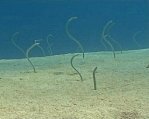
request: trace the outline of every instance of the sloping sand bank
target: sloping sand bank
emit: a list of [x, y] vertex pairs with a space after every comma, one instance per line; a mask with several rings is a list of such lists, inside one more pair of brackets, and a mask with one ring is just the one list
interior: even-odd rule
[[[74, 59], [73, 63], [76, 68], [82, 75], [84, 81], [81, 81], [80, 78], [72, 68], [70, 64], [70, 59], [75, 54], [69, 54], [54, 56], [31, 58], [32, 61], [36, 68], [37, 72], [38, 73], [34, 73], [31, 66], [29, 64], [26, 59], [0, 60], [0, 119], [149, 119], [149, 68], [145, 68], [149, 63], [149, 49], [142, 49], [144, 50], [129, 51], [125, 51], [121, 55], [118, 51], [116, 54], [116, 59], [114, 59], [111, 52], [107, 52], [85, 53], [85, 58], [83, 61], [81, 54]], [[97, 89], [98, 90], [94, 90], [92, 74], [93, 70], [97, 66], [98, 68], [96, 73]]]

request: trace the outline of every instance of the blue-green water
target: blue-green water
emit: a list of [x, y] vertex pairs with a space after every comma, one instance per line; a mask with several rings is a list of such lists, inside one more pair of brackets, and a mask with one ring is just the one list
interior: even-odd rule
[[[71, 17], [77, 16], [79, 18], [73, 21], [70, 25], [70, 31], [74, 37], [78, 39], [84, 48], [85, 52], [100, 51], [106, 50], [100, 42], [102, 30], [105, 25], [109, 20], [113, 21], [114, 25], [109, 32], [112, 37], [121, 44], [123, 50], [136, 49], [149, 48], [149, 41], [148, 43], [149, 36], [149, 21], [149, 0], [23, 0], [1, 0], [0, 3], [0, 59], [7, 58], [23, 58], [24, 56], [12, 43], [10, 39], [15, 32], [20, 32], [19, 37], [15, 40], [19, 46], [20, 46], [25, 50], [31, 46], [34, 42], [34, 40], [43, 39], [40, 43], [48, 56], [47, 45], [46, 39], [48, 34], [52, 34], [53, 38], [50, 42], [52, 45], [52, 50], [53, 54], [61, 54], [75, 52], [80, 52], [76, 43], [69, 39], [65, 31], [65, 27], [67, 20]], [[41, 53], [39, 49], [36, 48], [32, 50], [32, 56], [41, 56]], [[136, 43], [133, 42], [133, 37], [136, 32], [140, 33], [135, 37], [140, 46], [138, 47]], [[113, 44], [116, 50], [120, 50], [115, 43]], [[112, 50], [109, 47], [108, 50]]]

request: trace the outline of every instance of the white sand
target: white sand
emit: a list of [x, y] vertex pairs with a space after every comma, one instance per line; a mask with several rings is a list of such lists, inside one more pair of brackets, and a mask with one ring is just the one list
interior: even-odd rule
[[[74, 63], [75, 67], [79, 70], [83, 77], [84, 81], [80, 81], [80, 78], [70, 66], [70, 59], [75, 54], [70, 54], [40, 58], [30, 58], [36, 67], [37, 73], [33, 73], [32, 67], [29, 64], [26, 59], [0, 60], [0, 119], [149, 119], [149, 68], [145, 68], [149, 63], [149, 49], [143, 49], [145, 50], [133, 51], [126, 51], [121, 54], [118, 51], [116, 54], [116, 59], [114, 59], [111, 52], [85, 53], [85, 58], [83, 61], [81, 55], [74, 59]], [[97, 66], [98, 68], [96, 74], [97, 86], [97, 90], [92, 90], [94, 89], [93, 85], [92, 70]]]

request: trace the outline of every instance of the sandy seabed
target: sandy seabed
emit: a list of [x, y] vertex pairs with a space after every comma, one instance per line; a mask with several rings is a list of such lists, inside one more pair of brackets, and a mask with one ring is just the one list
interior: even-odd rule
[[[84, 61], [81, 54], [74, 59], [73, 63], [76, 68], [82, 74], [83, 80], [82, 82], [79, 76], [72, 68], [70, 64], [70, 58], [75, 54], [68, 54], [53, 56], [31, 58], [31, 60], [35, 66], [37, 73], [33, 72], [32, 68], [26, 59], [17, 59], [7, 60], [1, 59], [0, 62], [0, 119], [149, 119], [149, 68], [145, 68], [149, 63], [149, 49], [143, 49], [141, 50], [125, 51], [121, 54], [120, 52], [116, 52], [116, 58], [114, 59], [111, 52], [101, 52], [85, 53]], [[97, 90], [94, 90], [93, 81], [93, 69], [98, 66], [96, 73], [95, 72], [97, 86]]]

